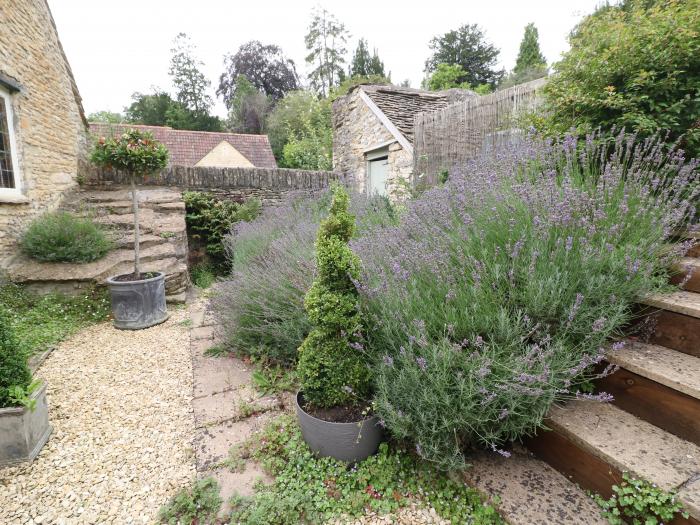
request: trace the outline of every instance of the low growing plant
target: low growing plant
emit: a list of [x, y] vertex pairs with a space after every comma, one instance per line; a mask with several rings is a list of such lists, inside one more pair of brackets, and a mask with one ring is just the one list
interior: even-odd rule
[[193, 284], [199, 288], [206, 289], [210, 287], [215, 282], [217, 277], [215, 268], [210, 263], [200, 263], [192, 267], [190, 271], [190, 276]]
[[469, 448], [486, 447], [508, 455], [503, 445], [536, 432], [552, 403], [572, 398], [608, 400], [611, 396], [586, 394], [583, 389], [593, 367], [603, 360], [610, 340], [622, 336], [622, 328], [632, 320], [634, 303], [645, 294], [668, 291], [668, 269], [685, 247], [667, 245], [670, 234], [691, 217], [698, 194], [698, 162], [686, 162], [681, 154], [665, 151], [659, 143], [621, 134], [611, 152], [593, 136], [580, 145], [571, 136], [554, 145], [530, 141], [479, 159], [452, 175], [444, 187], [432, 189], [410, 204], [399, 227], [385, 229], [352, 243], [364, 264], [360, 287], [370, 355], [382, 356], [376, 366], [376, 410], [396, 437], [412, 441], [420, 455], [446, 468], [464, 467]]
[[222, 504], [222, 499], [219, 494], [219, 484], [212, 478], [205, 478], [195, 481], [191, 487], [181, 490], [164, 506], [160, 509], [158, 517], [160, 523], [171, 525], [190, 524], [215, 524], [216, 516]]
[[481, 500], [478, 492], [458, 480], [454, 480], [409, 453], [385, 443], [381, 444], [377, 454], [351, 467], [345, 463], [329, 458], [316, 458], [302, 438], [298, 425], [291, 416], [283, 415], [268, 424], [259, 437], [237, 452], [244, 457], [253, 456], [275, 479], [271, 485], [260, 484], [251, 498], [234, 496], [230, 502], [233, 508], [230, 522], [245, 525], [296, 525], [300, 523], [321, 524], [339, 517], [362, 517], [368, 512], [383, 514], [395, 511], [414, 502], [434, 508], [442, 518], [449, 519], [452, 523], [482, 525], [503, 523], [495, 509]]
[[313, 327], [300, 347], [297, 373], [305, 401], [312, 406], [327, 407], [350, 405], [365, 399], [369, 392], [369, 375], [365, 357], [361, 352], [362, 322], [358, 308], [358, 293], [353, 282], [359, 277], [359, 260], [347, 244], [353, 236], [355, 228], [355, 217], [349, 211], [349, 195], [343, 187], [335, 185], [328, 217], [321, 222], [316, 243], [316, 277], [305, 297], [305, 309]]
[[613, 494], [607, 501], [597, 494], [594, 499], [603, 510], [603, 515], [611, 525], [655, 525], [669, 523], [679, 514], [688, 519], [688, 513], [683, 511], [683, 507], [674, 491], [665, 491], [655, 485], [644, 480], [634, 478], [629, 473], [624, 472], [622, 484], [612, 486]]
[[31, 257], [40, 261], [53, 262], [66, 262], [85, 263], [101, 259], [112, 247], [112, 242], [103, 230], [89, 219], [79, 217], [67, 212], [59, 211], [46, 213], [33, 220], [21, 238], [21, 245], [24, 252]]
[[28, 356], [19, 346], [4, 308], [0, 307], [0, 408], [15, 406], [27, 406], [31, 408], [30, 396], [32, 391], [32, 375], [27, 362]]

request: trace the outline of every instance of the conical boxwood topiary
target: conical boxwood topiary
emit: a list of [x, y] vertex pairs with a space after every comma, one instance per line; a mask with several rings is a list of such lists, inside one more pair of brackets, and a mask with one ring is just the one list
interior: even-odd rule
[[25, 353], [19, 350], [19, 347], [9, 322], [8, 316], [0, 306], [0, 408], [14, 406], [17, 404], [10, 394], [10, 390], [18, 387], [25, 391], [29, 388], [32, 380], [32, 375], [27, 362], [27, 357]]
[[339, 185], [333, 188], [333, 199], [328, 217], [321, 223], [316, 243], [317, 276], [305, 298], [305, 307], [313, 328], [300, 347], [297, 371], [305, 401], [311, 406], [324, 408], [351, 405], [365, 398], [369, 392], [369, 372], [358, 340], [362, 325], [358, 307], [358, 294], [353, 281], [359, 275], [359, 259], [347, 245], [354, 232], [356, 218], [348, 212], [349, 196], [345, 189]]

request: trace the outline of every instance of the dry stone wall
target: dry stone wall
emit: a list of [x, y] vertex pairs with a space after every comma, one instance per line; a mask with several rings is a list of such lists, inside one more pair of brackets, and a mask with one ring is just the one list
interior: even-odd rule
[[14, 119], [11, 125], [15, 135], [18, 150], [15, 154], [19, 162], [19, 174], [23, 195], [12, 202], [0, 199], [0, 267], [4, 267], [17, 250], [17, 240], [29, 220], [47, 209], [55, 208], [65, 193], [76, 187], [78, 161], [87, 149], [86, 129], [76, 88], [63, 53], [46, 0], [0, 1], [0, 73], [14, 80], [22, 89], [10, 95]]

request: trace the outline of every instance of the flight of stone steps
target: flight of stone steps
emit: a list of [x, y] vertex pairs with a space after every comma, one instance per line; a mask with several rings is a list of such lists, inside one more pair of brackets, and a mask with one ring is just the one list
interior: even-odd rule
[[[600, 382], [599, 389], [614, 394], [615, 400], [611, 404], [588, 401], [574, 401], [553, 409], [545, 423], [551, 432], [543, 431], [527, 443], [530, 450], [585, 489], [596, 491], [606, 497], [611, 496], [611, 485], [620, 483], [623, 471], [645, 479], [666, 490], [674, 489], [690, 516], [687, 520], [679, 516], [672, 524], [700, 524], [700, 246], [696, 246], [682, 262], [682, 266], [696, 268], [694, 276], [686, 282], [682, 291], [646, 298], [644, 302], [656, 327], [649, 341], [631, 340], [624, 349], [609, 356], [609, 361], [619, 366], [620, 370]], [[698, 239], [698, 230], [686, 235]]]
[[[84, 190], [76, 192], [63, 203], [61, 208], [90, 218], [106, 227], [115, 243], [115, 248], [100, 260], [85, 264], [63, 263], [43, 263], [18, 255], [7, 270], [12, 280], [39, 292], [56, 291], [73, 294], [93, 284], [104, 284], [106, 277], [133, 272], [134, 248], [133, 216], [130, 190], [120, 188], [108, 191]], [[187, 266], [188, 247], [185, 220], [185, 207], [180, 192], [165, 188], [143, 188], [138, 190], [141, 237], [140, 242], [140, 256], [142, 271], [160, 271], [165, 273], [166, 301], [171, 302], [184, 302], [189, 281]]]

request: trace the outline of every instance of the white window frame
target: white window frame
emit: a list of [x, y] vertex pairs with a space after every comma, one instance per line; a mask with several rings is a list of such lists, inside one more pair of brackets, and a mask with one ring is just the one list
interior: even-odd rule
[[15, 197], [22, 196], [22, 179], [19, 167], [19, 153], [15, 134], [14, 115], [12, 100], [12, 95], [8, 89], [0, 84], [0, 96], [4, 99], [6, 110], [7, 123], [10, 145], [10, 151], [12, 162], [13, 175], [15, 186], [14, 188], [0, 188], [0, 200], [3, 197]]

